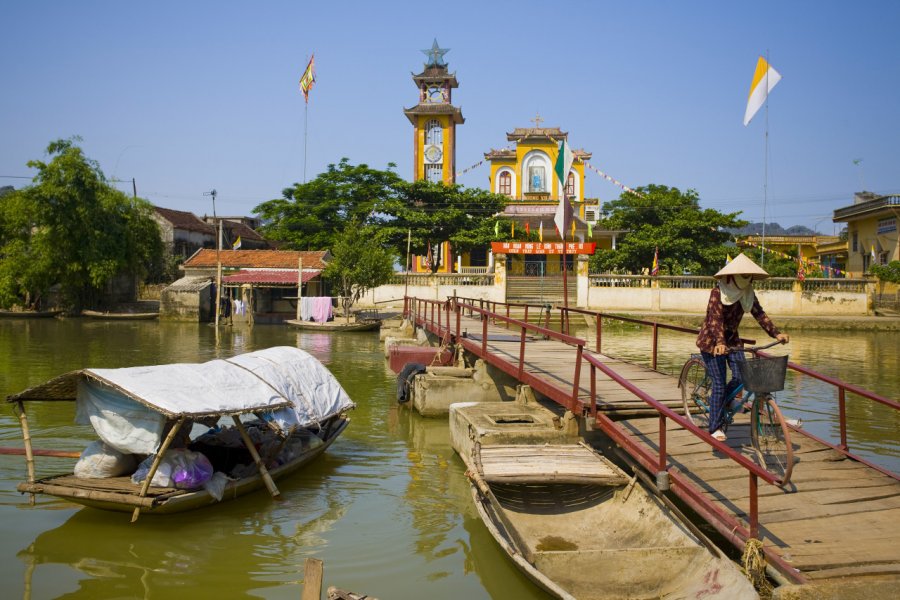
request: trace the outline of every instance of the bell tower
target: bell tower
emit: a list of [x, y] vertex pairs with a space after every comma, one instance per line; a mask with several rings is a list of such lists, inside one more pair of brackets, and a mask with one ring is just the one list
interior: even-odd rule
[[459, 85], [454, 73], [449, 73], [447, 64], [443, 57], [449, 50], [440, 48], [435, 38], [431, 48], [422, 51], [428, 59], [421, 73], [411, 75], [418, 90], [418, 104], [403, 111], [414, 127], [413, 154], [413, 180], [425, 179], [432, 182], [455, 183], [456, 157], [456, 125], [464, 123], [461, 109], [452, 105], [452, 90]]

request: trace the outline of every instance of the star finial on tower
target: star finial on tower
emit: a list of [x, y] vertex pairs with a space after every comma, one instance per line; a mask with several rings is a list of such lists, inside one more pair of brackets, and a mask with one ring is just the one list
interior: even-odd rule
[[431, 49], [421, 50], [428, 58], [428, 61], [425, 65], [425, 67], [440, 66], [446, 66], [446, 63], [443, 58], [443, 55], [447, 53], [451, 49], [444, 49], [440, 48], [435, 37]]

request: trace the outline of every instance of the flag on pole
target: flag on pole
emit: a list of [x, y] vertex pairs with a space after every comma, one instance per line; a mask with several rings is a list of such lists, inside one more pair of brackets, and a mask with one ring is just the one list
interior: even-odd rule
[[308, 102], [308, 95], [313, 86], [316, 81], [314, 61], [314, 54], [313, 54], [302, 76], [299, 81], [299, 86], [304, 96], [306, 104]]
[[571, 222], [571, 230], [572, 240], [575, 241], [576, 227], [576, 225], [574, 219]]
[[764, 58], [760, 55], [756, 68], [751, 85], [746, 109], [743, 124], [747, 126], [756, 113], [764, 104], [768, 95], [781, 78], [780, 74], [772, 68]]
[[558, 154], [554, 170], [559, 180], [563, 187], [563, 193], [560, 195], [559, 204], [555, 212], [554, 221], [561, 235], [564, 239], [565, 233], [568, 229], [568, 225], [572, 218], [572, 207], [565, 193], [565, 184], [568, 173], [574, 160], [574, 156], [564, 139], [560, 142]]
[[525, 227], [525, 231], [526, 235], [530, 235], [530, 223], [527, 221], [526, 220]]
[[658, 247], [656, 247], [654, 253], [651, 271], [651, 276], [658, 276], [659, 272], [658, 251]]
[[510, 232], [511, 237], [514, 237], [515, 235], [515, 221], [511, 221], [511, 234]]
[[800, 281], [804, 281], [805, 279], [805, 271], [802, 259], [798, 261], [798, 268], [796, 278]]
[[726, 265], [732, 261], [732, 256], [731, 258], [730, 254], [726, 254]]
[[495, 237], [499, 237], [499, 221], [495, 221], [494, 232]]
[[587, 223], [587, 231], [588, 239], [592, 239], [592, 224], [589, 220]]
[[871, 247], [871, 257], [873, 261], [877, 259], [874, 243]]
[[232, 246], [232, 250], [236, 250], [240, 249], [242, 244], [240, 235], [239, 234], [237, 238], [234, 242]]
[[539, 241], [542, 242], [543, 242], [543, 225], [542, 220], [539, 225], [539, 233], [538, 231]]

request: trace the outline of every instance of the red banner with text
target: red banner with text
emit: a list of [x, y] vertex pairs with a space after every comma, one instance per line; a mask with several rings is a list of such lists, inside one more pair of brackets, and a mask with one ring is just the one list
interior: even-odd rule
[[[491, 242], [491, 248], [493, 253], [514, 254], [534, 254], [538, 255], [547, 254], [564, 254], [563, 242]], [[591, 255], [595, 253], [596, 246], [595, 242], [578, 243], [572, 242], [565, 242], [565, 254], [587, 254]]]

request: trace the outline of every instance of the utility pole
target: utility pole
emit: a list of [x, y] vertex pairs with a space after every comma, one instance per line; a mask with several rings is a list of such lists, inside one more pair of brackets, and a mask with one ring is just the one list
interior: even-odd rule
[[204, 192], [204, 196], [212, 196], [214, 222], [216, 230], [217, 241], [216, 242], [216, 258], [217, 262], [216, 285], [215, 314], [215, 324], [217, 333], [220, 319], [221, 290], [222, 278], [222, 268], [220, 255], [221, 245], [221, 227], [216, 215], [215, 203], [217, 191], [214, 189], [208, 192]]

